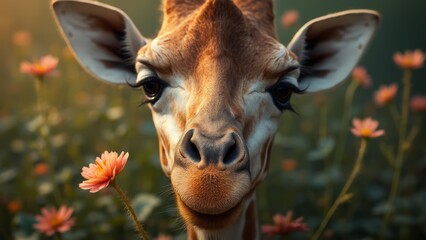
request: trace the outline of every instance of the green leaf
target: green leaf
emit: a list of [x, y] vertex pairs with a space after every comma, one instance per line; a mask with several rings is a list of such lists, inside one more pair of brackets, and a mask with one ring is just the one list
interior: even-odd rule
[[15, 169], [7, 169], [9, 170], [2, 171], [0, 174], [0, 184], [3, 184], [14, 179], [17, 175], [17, 170]]
[[318, 141], [317, 148], [313, 150], [308, 153], [308, 159], [311, 161], [318, 161], [323, 159], [329, 156], [332, 152], [335, 147], [336, 144], [334, 139], [332, 138], [323, 138], [325, 139], [321, 139]]
[[158, 206], [161, 202], [161, 200], [157, 197], [153, 195], [149, 194], [139, 194], [133, 199], [132, 204], [136, 214], [139, 221], [145, 221], [147, 218], [152, 212], [154, 208]]

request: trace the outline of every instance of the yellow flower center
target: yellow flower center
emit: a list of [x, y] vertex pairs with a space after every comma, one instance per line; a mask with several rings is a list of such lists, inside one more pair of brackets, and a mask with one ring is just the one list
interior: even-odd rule
[[99, 164], [97, 161], [96, 165], [99, 167], [96, 168], [96, 172], [95, 173], [97, 177], [102, 176], [104, 176], [106, 171], [105, 170], [105, 165], [103, 164]]
[[385, 103], [391, 102], [394, 98], [395, 96], [395, 92], [393, 90], [389, 88], [384, 91], [383, 90], [382, 101]]
[[404, 63], [404, 67], [411, 67], [413, 65], [412, 60], [410, 57], [405, 57], [403, 63]]
[[56, 215], [52, 217], [50, 221], [50, 224], [52, 228], [55, 228], [60, 226], [61, 224], [62, 226], [63, 220], [61, 219], [59, 219]]
[[43, 66], [43, 65], [39, 63], [35, 63], [34, 66], [35, 73], [36, 72], [39, 74], [43, 74], [46, 70], [45, 66]]
[[372, 130], [367, 128], [362, 128], [364, 129], [361, 129], [360, 133], [361, 137], [369, 137], [371, 136], [373, 131]]

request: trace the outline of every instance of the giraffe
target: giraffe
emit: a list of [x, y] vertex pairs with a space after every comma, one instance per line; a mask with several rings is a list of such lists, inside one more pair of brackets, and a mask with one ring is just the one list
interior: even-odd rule
[[81, 66], [96, 78], [112, 84], [125, 84], [143, 90], [145, 102], [150, 109], [158, 137], [161, 167], [165, 174], [170, 178], [179, 212], [186, 225], [189, 239], [259, 239], [258, 223], [256, 217], [256, 202], [255, 189], [267, 175], [272, 144], [278, 127], [278, 121], [283, 112], [292, 109], [290, 101], [292, 95], [318, 92], [335, 87], [344, 80], [359, 60], [371, 39], [380, 20], [380, 14], [371, 10], [349, 10], [331, 14], [311, 20], [300, 29], [286, 47], [278, 40], [274, 25], [273, 0], [162, 0], [163, 17], [162, 26], [154, 39], [143, 37], [129, 17], [120, 9], [97, 1], [79, 0], [52, 0], [52, 11], [56, 22], [67, 44], [72, 50]]

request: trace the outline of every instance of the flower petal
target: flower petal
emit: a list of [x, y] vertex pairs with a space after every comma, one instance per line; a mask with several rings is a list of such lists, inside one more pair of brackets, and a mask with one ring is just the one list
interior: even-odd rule
[[83, 167], [81, 175], [87, 179], [78, 185], [81, 189], [88, 190], [92, 193], [96, 192], [102, 189], [107, 187], [112, 180], [123, 170], [128, 158], [129, 154], [124, 152], [119, 155], [115, 152], [104, 151], [100, 157], [95, 158], [95, 164], [89, 164], [89, 167]]
[[379, 137], [385, 134], [385, 130], [378, 130], [374, 132], [373, 132], [371, 136], [372, 137], [374, 138]]

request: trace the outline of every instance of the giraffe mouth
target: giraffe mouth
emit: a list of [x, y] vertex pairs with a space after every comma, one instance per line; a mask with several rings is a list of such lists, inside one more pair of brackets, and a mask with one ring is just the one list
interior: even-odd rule
[[179, 194], [176, 194], [177, 198], [177, 203], [179, 207], [179, 210], [185, 221], [191, 224], [200, 228], [211, 230], [221, 229], [226, 227], [230, 225], [231, 223], [236, 221], [241, 213], [243, 204], [243, 199], [234, 206], [227, 210], [223, 212], [217, 213], [203, 213], [192, 208], [187, 205], [182, 199]]
[[210, 165], [200, 170], [196, 165], [187, 165], [186, 168], [175, 165], [171, 173], [171, 180], [174, 192], [175, 192], [179, 211], [186, 223], [204, 229], [212, 230], [225, 228], [235, 222], [241, 214], [242, 208], [246, 194], [250, 191], [250, 175], [248, 171], [230, 171], [217, 169], [217, 167]]

